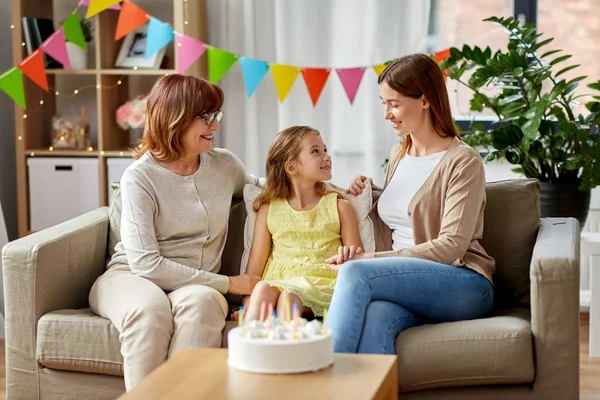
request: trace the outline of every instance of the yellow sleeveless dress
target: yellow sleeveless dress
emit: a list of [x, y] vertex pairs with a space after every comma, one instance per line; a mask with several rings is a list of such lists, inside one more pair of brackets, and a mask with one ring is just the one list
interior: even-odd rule
[[267, 220], [267, 225], [272, 237], [272, 250], [266, 265], [262, 279], [270, 285], [297, 295], [302, 301], [303, 305], [310, 308], [316, 316], [322, 316], [324, 308], [329, 306], [333, 292], [337, 275], [324, 260], [336, 254], [341, 243], [340, 222], [337, 205], [338, 193], [328, 193], [322, 197], [315, 208], [305, 211], [298, 211], [292, 208], [286, 199], [275, 199], [270, 202]]

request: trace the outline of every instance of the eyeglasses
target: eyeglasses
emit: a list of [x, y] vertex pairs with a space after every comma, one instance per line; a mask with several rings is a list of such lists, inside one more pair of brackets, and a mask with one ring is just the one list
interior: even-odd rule
[[223, 116], [224, 112], [223, 110], [219, 110], [215, 112], [208, 114], [198, 114], [197, 117], [204, 119], [205, 123], [209, 126], [211, 126], [214, 121], [220, 122]]

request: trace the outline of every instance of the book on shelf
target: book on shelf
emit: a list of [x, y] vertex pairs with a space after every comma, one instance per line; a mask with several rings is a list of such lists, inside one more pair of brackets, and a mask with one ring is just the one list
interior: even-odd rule
[[[44, 41], [54, 33], [53, 21], [51, 19], [39, 18], [23, 17], [22, 20], [24, 37], [26, 46], [27, 54], [30, 54], [41, 46]], [[62, 69], [63, 67], [60, 63], [44, 52], [45, 68], [51, 68]]]

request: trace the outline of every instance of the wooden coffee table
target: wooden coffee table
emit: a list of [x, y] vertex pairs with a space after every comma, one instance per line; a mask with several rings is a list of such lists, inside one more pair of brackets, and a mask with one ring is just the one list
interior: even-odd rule
[[335, 354], [333, 365], [326, 369], [311, 373], [280, 375], [258, 374], [244, 372], [231, 368], [227, 364], [227, 349], [189, 349], [183, 351], [157, 369], [130, 392], [121, 396], [118, 400], [185, 399], [237, 400], [262, 399], [292, 400], [297, 399], [355, 399], [398, 400], [397, 366], [397, 356], [386, 355]]

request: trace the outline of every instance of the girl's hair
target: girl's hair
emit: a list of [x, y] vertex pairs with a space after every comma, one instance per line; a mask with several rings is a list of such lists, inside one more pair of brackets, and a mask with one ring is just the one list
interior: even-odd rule
[[220, 110], [223, 104], [224, 96], [222, 89], [204, 79], [187, 75], [173, 74], [161, 78], [155, 83], [148, 97], [146, 119], [144, 134], [139, 146], [134, 151], [134, 158], [139, 159], [144, 153], [149, 152], [157, 159], [161, 161], [175, 161], [183, 156], [183, 148], [181, 144], [181, 136], [189, 127], [199, 114], [208, 114]]
[[[305, 136], [311, 133], [320, 135], [320, 131], [308, 126], [293, 126], [283, 130], [277, 134], [270, 147], [266, 163], [266, 179], [267, 183], [266, 187], [258, 197], [254, 201], [252, 205], [253, 210], [257, 212], [263, 203], [268, 203], [275, 198], [286, 199], [292, 195], [292, 187], [285, 169], [285, 164], [296, 159], [300, 153], [301, 149], [301, 144]], [[328, 189], [324, 182], [317, 182], [315, 189], [320, 196], [334, 191]]]
[[[451, 136], [460, 138], [452, 117], [447, 90], [443, 74], [437, 63], [429, 56], [425, 54], [411, 54], [398, 59], [387, 66], [378, 78], [378, 84], [385, 82], [394, 90], [404, 96], [419, 99], [423, 94], [430, 105], [429, 111], [434, 130], [441, 137]], [[408, 134], [402, 142], [399, 158], [403, 157], [406, 153], [411, 144], [411, 139]]]

